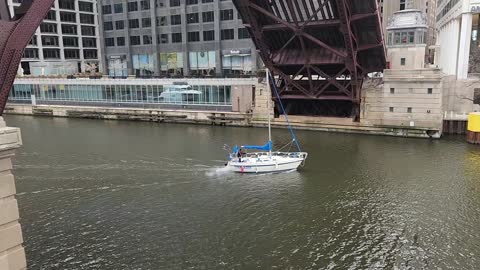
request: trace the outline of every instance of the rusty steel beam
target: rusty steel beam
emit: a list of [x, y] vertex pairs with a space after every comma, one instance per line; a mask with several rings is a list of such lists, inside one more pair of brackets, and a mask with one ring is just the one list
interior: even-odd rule
[[[340, 112], [345, 110], [345, 100], [352, 103], [352, 116], [359, 121], [359, 113], [360, 93], [364, 77], [368, 72], [382, 71], [386, 64], [385, 50], [377, 0], [237, 0], [232, 0], [235, 5], [247, 27], [263, 61], [268, 69], [272, 72], [280, 93], [280, 98], [299, 100], [291, 106], [301, 106], [303, 100], [314, 100], [331, 101], [334, 108], [339, 100]], [[293, 111], [303, 111], [300, 107]]]
[[[326, 21], [317, 21], [311, 22], [306, 25], [310, 26], [308, 27], [317, 28], [338, 27], [340, 24], [340, 20], [330, 20]], [[283, 24], [273, 24], [269, 25], [264, 25], [262, 28], [263, 31], [273, 31], [286, 30], [290, 30], [292, 29], [288, 27]]]
[[[321, 41], [309, 34], [304, 31], [299, 31], [298, 24], [297, 27], [296, 27], [290, 23], [277, 17], [273, 14], [257, 5], [250, 2], [250, 6], [264, 15], [276, 21], [285, 26], [295, 33], [297, 35], [301, 35], [315, 43], [319, 46], [324, 48], [337, 55], [341, 57], [347, 56], [343, 53], [335, 49]], [[283, 1], [279, 2], [283, 4]]]
[[45, 17], [52, 6], [54, 0], [24, 0], [18, 10], [17, 14], [11, 19], [2, 17], [0, 21], [0, 115], [2, 115], [19, 66], [23, 52], [25, 48], [31, 39], [34, 33]]
[[302, 95], [291, 95], [287, 94], [280, 97], [283, 99], [289, 100], [287, 99], [298, 100], [334, 100], [349, 101], [351, 100], [350, 97], [343, 95], [336, 94], [336, 95], [328, 95], [318, 97], [308, 98]]

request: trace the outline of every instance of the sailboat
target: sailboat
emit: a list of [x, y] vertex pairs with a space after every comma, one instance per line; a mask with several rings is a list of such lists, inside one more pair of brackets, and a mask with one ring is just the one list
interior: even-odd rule
[[[231, 171], [241, 173], [270, 173], [292, 171], [297, 170], [300, 165], [304, 165], [308, 155], [308, 152], [302, 152], [289, 121], [272, 76], [271, 76], [267, 70], [267, 83], [269, 86], [269, 76], [281, 108], [292, 136], [292, 141], [277, 151], [273, 151], [272, 147], [270, 111], [270, 97], [267, 101], [268, 121], [268, 142], [264, 145], [252, 145], [234, 146], [231, 152], [228, 146], [223, 146], [229, 153], [229, 159], [225, 166]], [[281, 152], [281, 150], [288, 146], [292, 146], [293, 143], [299, 151], [293, 152]], [[244, 150], [258, 150], [255, 152], [243, 153]]]

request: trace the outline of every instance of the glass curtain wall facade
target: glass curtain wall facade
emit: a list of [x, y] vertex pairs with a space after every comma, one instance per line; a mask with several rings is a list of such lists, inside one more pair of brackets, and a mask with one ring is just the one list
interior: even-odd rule
[[75, 103], [105, 103], [162, 104], [197, 105], [231, 105], [231, 85], [182, 85], [118, 85], [70, 84], [15, 84], [9, 96], [9, 101], [21, 101], [30, 102], [33, 94], [37, 102], [61, 101], [66, 103], [70, 102]]

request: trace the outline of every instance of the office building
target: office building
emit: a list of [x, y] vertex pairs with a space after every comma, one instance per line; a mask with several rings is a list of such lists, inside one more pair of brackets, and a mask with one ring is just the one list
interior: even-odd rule
[[[43, 75], [47, 76], [56, 75], [68, 75], [101, 69], [99, 58], [101, 54], [101, 49], [99, 39], [97, 4], [97, 0], [56, 0], [54, 4], [41, 25], [36, 31], [30, 43], [25, 50], [18, 73], [29, 75]], [[7, 0], [8, 5], [10, 10], [10, 14], [14, 14], [15, 9], [21, 4], [22, 0]]]
[[230, 0], [103, 0], [99, 6], [102, 14], [100, 24], [102, 29], [102, 41], [104, 45], [104, 57], [106, 72], [109, 76], [121, 76], [134, 75], [138, 77], [163, 76], [177, 77], [186, 76], [229, 76], [254, 75], [261, 63], [247, 29], [243, 26], [239, 14]]
[[449, 75], [454, 75], [459, 79], [466, 79], [470, 77], [476, 77], [480, 76], [480, 45], [479, 36], [480, 24], [479, 20], [480, 14], [480, 0], [466, 0], [462, 1], [456, 0], [441, 0], [438, 2], [437, 17], [437, 26], [438, 36], [436, 60], [439, 67], [442, 68], [443, 72]]

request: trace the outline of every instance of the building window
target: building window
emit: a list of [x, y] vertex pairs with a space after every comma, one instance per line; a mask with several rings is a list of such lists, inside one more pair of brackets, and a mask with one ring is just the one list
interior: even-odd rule
[[414, 38], [415, 36], [415, 32], [408, 32], [408, 43], [410, 44], [414, 44], [415, 42]]
[[143, 44], [145, 45], [152, 44], [153, 40], [152, 42], [152, 36], [150, 35], [143, 35]]
[[221, 31], [221, 40], [230, 40], [234, 39], [234, 30], [232, 29], [224, 29], [222, 30]]
[[156, 25], [159, 26], [163, 26], [167, 25], [167, 21], [166, 16], [159, 16], [161, 17], [157, 17], [156, 20]]
[[60, 50], [58, 49], [43, 49], [43, 54], [45, 59], [60, 59]]
[[213, 0], [202, 0], [202, 3], [212, 3], [215, 1]]
[[428, 94], [433, 94], [433, 89], [432, 88], [428, 88]]
[[37, 46], [37, 37], [35, 34], [30, 40], [28, 44], [29, 45]]
[[395, 88], [390, 88], [390, 94], [394, 94], [395, 92]]
[[222, 66], [224, 75], [234, 75], [251, 74], [253, 65], [251, 54], [251, 50], [232, 50], [222, 51]]
[[125, 46], [125, 37], [117, 37], [117, 46]]
[[129, 23], [129, 28], [133, 29], [135, 28], [139, 28], [139, 20], [137, 19], [129, 19], [128, 25]]
[[127, 4], [127, 8], [128, 12], [130, 12], [137, 11], [138, 9], [138, 4], [135, 0], [134, 2], [128, 2]]
[[45, 46], [57, 46], [59, 45], [59, 41], [57, 36], [47, 36], [43, 35], [45, 36], [41, 36], [42, 45]]
[[406, 62], [406, 59], [404, 58], [399, 59], [401, 60], [401, 63], [399, 63], [403, 66], [405, 66]]
[[142, 26], [143, 28], [147, 28], [151, 27], [151, 18], [142, 18]]
[[64, 9], [75, 10], [75, 5], [74, 0], [60, 0], [58, 1], [59, 7], [60, 9]]
[[183, 54], [181, 53], [174, 52], [172, 53], [160, 53], [160, 69], [162, 74], [166, 74], [178, 76], [179, 75], [183, 75]]
[[61, 24], [62, 34], [71, 35], [76, 35], [77, 33], [77, 26], [75, 25], [65, 24]]
[[110, 20], [110, 22], [104, 22], [104, 30], [107, 31], [113, 30], [113, 24]]
[[171, 15], [170, 17], [171, 25], [180, 25], [181, 23], [181, 15]]
[[[132, 55], [132, 65], [134, 72], [135, 76], [146, 76], [148, 77], [153, 75], [155, 70], [154, 64], [154, 60], [155, 56], [153, 55], [148, 55], [142, 54], [144, 55]], [[141, 91], [138, 87], [135, 94], [137, 97], [141, 97], [146, 94], [146, 89], [145, 85]]]
[[172, 43], [181, 43], [182, 41], [182, 34], [180, 33], [173, 33], [171, 34], [172, 36]]
[[140, 36], [130, 36], [130, 44], [133, 45], [140, 45], [141, 43]]
[[117, 30], [120, 30], [125, 28], [124, 21], [122, 20], [118, 21], [116, 21], [115, 24]]
[[233, 9], [228, 9], [226, 10], [221, 10], [220, 13], [220, 20], [222, 21], [233, 20]]
[[85, 60], [86, 59], [96, 59], [98, 58], [97, 54], [97, 50], [85, 49], [87, 50], [83, 50]]
[[62, 12], [64, 11], [60, 12], [60, 20], [63, 22], [69, 22], [76, 23], [76, 14], [71, 12]]
[[394, 107], [389, 107], [389, 112], [394, 112]]
[[121, 3], [117, 3], [119, 4], [114, 4], [114, 12], [117, 13], [122, 13], [123, 11], [123, 4]]
[[160, 44], [164, 44], [168, 43], [168, 34], [160, 34], [157, 39], [157, 42]]
[[95, 24], [95, 22], [94, 15], [88, 14], [86, 14], [80, 13], [80, 23], [87, 24]]
[[399, 10], [405, 10], [406, 6], [406, 0], [400, 0], [400, 5]]
[[215, 39], [215, 35], [214, 30], [210, 30], [208, 31], [203, 31], [203, 41], [213, 41]]
[[[81, 26], [81, 34], [85, 36], [95, 36], [95, 27], [91, 26]], [[77, 28], [75, 26], [75, 34]], [[63, 26], [62, 28], [62, 33], [63, 31]]]
[[250, 36], [248, 30], [245, 28], [239, 28], [238, 31], [238, 39], [246, 39], [250, 38]]
[[193, 32], [188, 32], [187, 35], [187, 40], [190, 42], [196, 42], [200, 41], [200, 39], [199, 32], [197, 31]]
[[43, 19], [48, 20], [56, 21], [56, 12], [54, 10], [50, 10], [47, 14], [45, 18]]
[[65, 59], [78, 59], [80, 58], [79, 51], [78, 49], [65, 49], [64, 52]]
[[76, 37], [63, 37], [63, 43], [64, 47], [78, 47], [78, 38]]
[[112, 13], [111, 6], [112, 5], [103, 5], [102, 8], [102, 14], [110, 14]]
[[212, 11], [208, 11], [206, 12], [202, 12], [202, 22], [213, 22], [214, 20], [214, 12]]
[[412, 108], [410, 107], [407, 108], [407, 113], [412, 113]]
[[170, 0], [170, 7], [173, 7], [180, 6], [180, 0]]
[[105, 38], [105, 46], [107, 47], [111, 47], [115, 46], [115, 42], [114, 38]]
[[199, 18], [198, 13], [191, 13], [187, 14], [187, 22], [188, 24], [197, 23], [199, 22]]
[[149, 10], [150, 8], [150, 4], [149, 0], [142, 0], [141, 3], [141, 10]]
[[79, 11], [86, 12], [93, 12], [93, 3], [80, 1], [78, 2], [79, 6]]
[[38, 49], [28, 48], [26, 50], [25, 48], [22, 58], [35, 59], [39, 58], [38, 53]]
[[475, 88], [474, 91], [473, 104], [477, 104], [480, 105], [480, 88]]
[[96, 38], [84, 38], [86, 37], [82, 38], [82, 41], [83, 47], [89, 48], [93, 48], [97, 47], [96, 40]]
[[[43, 33], [57, 33], [57, 26], [56, 24], [48, 23], [42, 23], [40, 26], [40, 31]], [[62, 24], [62, 28], [63, 30], [63, 26]]]
[[187, 0], [186, 3], [186, 5], [191, 5], [198, 4], [198, 0]]
[[189, 64], [191, 75], [214, 75], [216, 66], [216, 51], [202, 51], [200, 52], [189, 52]]

